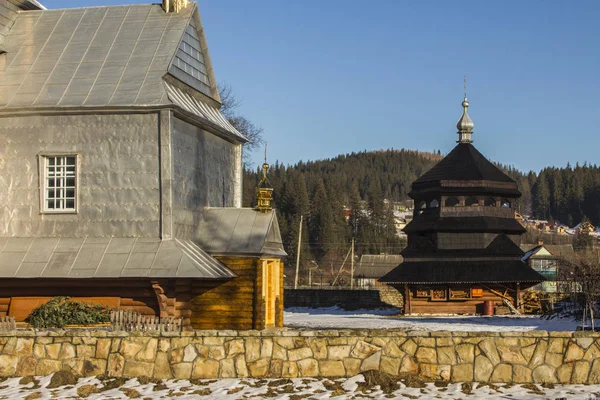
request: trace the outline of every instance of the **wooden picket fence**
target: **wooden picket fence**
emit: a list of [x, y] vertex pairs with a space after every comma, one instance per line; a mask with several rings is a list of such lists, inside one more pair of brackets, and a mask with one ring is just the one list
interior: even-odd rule
[[160, 332], [181, 332], [182, 326], [182, 318], [168, 317], [162, 318], [155, 316], [145, 316], [130, 310], [113, 310], [110, 315], [111, 324], [114, 331], [141, 332], [151, 331]]
[[4, 317], [0, 317], [0, 332], [5, 331], [17, 330], [16, 329], [16, 322], [14, 316], [2, 316]]

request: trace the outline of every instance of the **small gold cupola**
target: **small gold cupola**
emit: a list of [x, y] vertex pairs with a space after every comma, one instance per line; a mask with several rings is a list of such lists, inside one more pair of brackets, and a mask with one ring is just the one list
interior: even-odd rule
[[172, 12], [178, 13], [181, 10], [187, 7], [188, 1], [189, 0], [163, 0], [162, 2], [162, 6], [163, 10], [167, 13]]
[[257, 204], [255, 208], [258, 211], [262, 212], [266, 212], [272, 210], [273, 190], [268, 179], [267, 174], [270, 167], [267, 161], [266, 150], [265, 146], [265, 160], [262, 165], [263, 171], [263, 176], [257, 187]]
[[457, 124], [458, 133], [459, 137], [458, 143], [472, 143], [472, 139], [471, 137], [474, 126], [473, 122], [469, 116], [467, 110], [469, 106], [469, 103], [467, 99], [466, 84], [466, 76], [464, 79], [464, 99], [462, 103], [463, 113]]

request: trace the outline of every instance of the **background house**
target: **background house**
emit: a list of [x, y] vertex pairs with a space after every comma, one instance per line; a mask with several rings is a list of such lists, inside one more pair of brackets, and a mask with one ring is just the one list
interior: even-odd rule
[[378, 282], [378, 279], [382, 277], [399, 265], [404, 258], [400, 255], [362, 255], [358, 264], [354, 272], [355, 287], [364, 288], [375, 288], [376, 286], [383, 285]]
[[[12, 0], [0, 2], [0, 162], [3, 172], [0, 176], [0, 315], [11, 314], [23, 320], [34, 307], [60, 294], [147, 314], [183, 317], [185, 327], [247, 329], [282, 325], [282, 246], [275, 211], [242, 209], [242, 146], [247, 140], [220, 114], [220, 98], [197, 5], [186, 1], [158, 4], [46, 10], [36, 1]], [[224, 246], [210, 239], [223, 231], [235, 233]]]
[[536, 244], [521, 244], [521, 248], [525, 253], [522, 259], [525, 262], [533, 269], [543, 276], [547, 280], [532, 287], [531, 289], [549, 293], [555, 293], [559, 290], [558, 274], [560, 267], [561, 258], [568, 258], [574, 256], [574, 251], [571, 244], [557, 245], [548, 245], [541, 241]]

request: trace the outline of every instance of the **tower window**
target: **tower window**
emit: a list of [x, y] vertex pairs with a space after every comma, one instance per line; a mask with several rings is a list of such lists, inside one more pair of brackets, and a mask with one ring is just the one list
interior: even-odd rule
[[450, 197], [445, 200], [445, 206], [448, 207], [452, 207], [457, 206], [459, 205], [459, 201], [458, 199], [454, 197]]
[[468, 206], [474, 206], [478, 205], [478, 199], [474, 197], [468, 197], [465, 202], [465, 205]]
[[437, 199], [433, 199], [430, 203], [430, 205], [429, 203], [430, 208], [437, 208], [439, 207], [439, 203]]
[[503, 199], [501, 204], [502, 208], [511, 208], [511, 202], [507, 199]]
[[495, 207], [496, 205], [496, 199], [492, 197], [489, 197], [485, 199], [484, 205], [486, 206]]
[[62, 155], [60, 156], [42, 156], [43, 177], [42, 184], [42, 208], [44, 212], [76, 212], [77, 208], [77, 155]]

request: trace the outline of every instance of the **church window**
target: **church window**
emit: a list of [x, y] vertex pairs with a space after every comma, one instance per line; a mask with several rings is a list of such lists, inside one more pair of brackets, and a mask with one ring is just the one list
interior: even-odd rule
[[458, 199], [454, 197], [450, 197], [445, 200], [445, 206], [448, 207], [452, 207], [457, 206], [459, 205], [459, 201]]
[[503, 199], [501, 204], [502, 208], [510, 208], [511, 206], [511, 202], [507, 199]]
[[435, 289], [431, 289], [431, 300], [434, 301], [442, 301], [447, 300], [447, 290], [444, 288], [433, 288]]
[[485, 201], [484, 205], [487, 206], [495, 207], [496, 205], [496, 199], [492, 197], [489, 197], [485, 199]]
[[470, 197], [466, 199], [465, 204], [467, 206], [474, 206], [478, 205], [478, 199], [474, 197]]
[[419, 201], [418, 208], [419, 209], [424, 209], [426, 208], [426, 204], [425, 201], [421, 201], [420, 203]]
[[42, 171], [43, 175], [42, 186], [42, 208], [44, 212], [76, 212], [77, 202], [77, 155], [69, 155], [51, 156], [42, 156]]
[[438, 200], [434, 199], [430, 202], [430, 208], [437, 208], [439, 207], [439, 203]]

